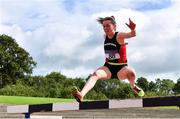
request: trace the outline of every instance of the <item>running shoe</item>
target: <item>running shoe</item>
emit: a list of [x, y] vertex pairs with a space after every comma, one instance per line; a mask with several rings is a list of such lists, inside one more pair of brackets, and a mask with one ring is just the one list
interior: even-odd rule
[[77, 87], [76, 88], [74, 85], [72, 94], [77, 101], [77, 102], [81, 103], [83, 100], [83, 98], [81, 94], [78, 90]]
[[133, 90], [139, 97], [143, 97], [145, 95], [144, 91], [140, 88], [136, 86], [133, 88]]

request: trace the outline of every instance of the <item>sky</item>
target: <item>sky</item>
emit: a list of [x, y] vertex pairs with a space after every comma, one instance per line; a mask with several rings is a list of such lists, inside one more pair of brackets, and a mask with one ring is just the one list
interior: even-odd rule
[[117, 31], [124, 32], [128, 32], [130, 31], [124, 23], [128, 23], [128, 19], [131, 18], [136, 24], [136, 28], [137, 36], [130, 39], [125, 39], [128, 44], [127, 49], [128, 61], [128, 65], [136, 70], [137, 77], [145, 77], [150, 80], [154, 80], [158, 78], [167, 79], [173, 79], [175, 82], [180, 76], [180, 21], [179, 17], [180, 9], [180, 0], [0, 0], [0, 34], [5, 34], [13, 37], [20, 46], [30, 53], [30, 54], [37, 63], [36, 67], [33, 71], [33, 75], [46, 75], [54, 71], [60, 72], [68, 77], [81, 77], [83, 78], [94, 72], [97, 68], [103, 65], [105, 57], [103, 49], [104, 37], [103, 38], [104, 33], [101, 25], [95, 20], [99, 17], [111, 16], [114, 15], [117, 22]]

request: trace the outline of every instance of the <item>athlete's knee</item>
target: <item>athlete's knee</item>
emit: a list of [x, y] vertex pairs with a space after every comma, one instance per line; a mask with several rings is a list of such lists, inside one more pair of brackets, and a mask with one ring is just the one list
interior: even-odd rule
[[90, 76], [95, 76], [99, 79], [102, 78], [107, 77], [107, 75], [105, 71], [100, 69], [101, 70], [97, 70]]

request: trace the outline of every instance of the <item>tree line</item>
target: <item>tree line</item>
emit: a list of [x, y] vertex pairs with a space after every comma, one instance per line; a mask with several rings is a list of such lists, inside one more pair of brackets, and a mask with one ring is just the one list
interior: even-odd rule
[[[27, 51], [20, 47], [12, 37], [2, 34], [4, 35], [0, 35], [0, 95], [11, 95], [22, 96], [45, 97], [68, 98], [72, 98], [71, 91], [72, 93], [73, 86], [77, 86], [81, 90], [88, 78], [69, 78], [59, 72], [52, 72], [44, 76], [32, 76], [33, 68], [37, 65], [36, 63]], [[103, 81], [99, 80], [93, 89], [86, 95], [85, 99], [113, 99], [122, 98], [120, 99], [127, 98], [135, 98], [136, 96], [132, 91], [128, 83], [114, 79], [109, 79], [111, 80]], [[180, 95], [180, 77], [176, 83], [169, 79], [160, 79], [158, 78], [154, 81], [150, 81], [144, 77], [137, 78], [136, 84], [140, 87], [145, 91], [147, 97], [155, 96], [159, 96]]]

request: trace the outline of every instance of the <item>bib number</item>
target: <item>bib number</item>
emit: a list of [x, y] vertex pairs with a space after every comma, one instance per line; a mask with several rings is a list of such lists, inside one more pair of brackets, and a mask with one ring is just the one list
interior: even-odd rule
[[112, 53], [110, 54], [106, 54], [106, 58], [110, 60], [120, 59], [120, 55], [117, 53]]

